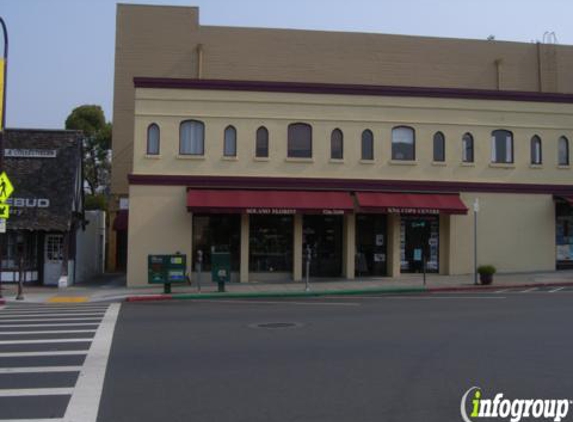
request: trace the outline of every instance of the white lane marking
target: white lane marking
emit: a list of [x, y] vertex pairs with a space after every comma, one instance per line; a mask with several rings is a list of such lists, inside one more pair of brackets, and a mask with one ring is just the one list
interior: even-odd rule
[[52, 320], [54, 316], [58, 318], [65, 317], [103, 317], [105, 312], [99, 312], [97, 313], [79, 313], [67, 314], [63, 315], [59, 313], [39, 314], [17, 314], [3, 315], [5, 314], [0, 315], [0, 321], [7, 319], [14, 318], [23, 319], [42, 318], [46, 318], [46, 320]]
[[50, 330], [28, 331], [0, 331], [0, 336], [23, 335], [27, 335], [50, 334], [68, 334], [91, 333], [95, 333], [97, 329], [80, 329], [76, 330]]
[[35, 389], [34, 388], [30, 389], [0, 389], [0, 397], [10, 397], [33, 396], [42, 396], [65, 395], [71, 395], [75, 389], [71, 388], [39, 388]]
[[30, 357], [53, 356], [67, 356], [80, 355], [85, 356], [88, 351], [86, 350], [71, 350], [69, 351], [52, 351], [30, 352], [0, 352], [0, 358], [23, 357]]
[[76, 306], [68, 305], [46, 305], [42, 304], [37, 306], [23, 305], [7, 305], [6, 311], [34, 311], [57, 310], [65, 310], [69, 311], [86, 310], [96, 310], [105, 309], [109, 306], [106, 304], [100, 304]]
[[425, 297], [406, 297], [390, 296], [385, 299], [394, 299], [417, 300], [439, 300], [444, 299], [465, 300], [501, 300], [507, 298], [504, 296], [447, 296]]
[[566, 288], [564, 287], [560, 287], [549, 291], [549, 293], [554, 293], [562, 290]]
[[503, 289], [501, 290], [496, 291], [493, 293], [498, 294], [503, 293], [508, 291], [511, 289]]
[[39, 366], [37, 367], [20, 367], [4, 368], [0, 368], [0, 374], [10, 374], [33, 373], [46, 373], [69, 372], [80, 372], [83, 366]]
[[51, 322], [60, 321], [71, 321], [96, 320], [100, 321], [102, 317], [73, 317], [67, 318], [57, 318], [43, 319], [39, 318], [29, 319], [20, 319], [16, 318], [0, 320], [0, 328], [4, 322], [28, 322], [47, 321]]
[[64, 421], [69, 422], [96, 422], [102, 393], [106, 370], [116, 324], [121, 304], [111, 304], [103, 320], [98, 329], [95, 336], [91, 347], [83, 365], [83, 369], [78, 378], [72, 397], [71, 397], [64, 417]]
[[521, 291], [518, 292], [520, 293], [527, 293], [535, 291], [539, 288], [536, 287], [535, 287]]
[[221, 303], [244, 304], [279, 304], [302, 305], [332, 306], [360, 306], [360, 303], [344, 302], [331, 302], [327, 303], [317, 302], [279, 301], [270, 301], [248, 300], [234, 300], [226, 299], [214, 300], [201, 299], [194, 302], [199, 303], [205, 302], [212, 303]]
[[86, 342], [90, 342], [94, 339], [90, 338], [74, 338], [72, 339], [66, 338], [62, 339], [44, 339], [22, 340], [0, 340], [0, 345], [7, 345], [30, 344], [38, 344], [59, 343], [71, 343]]
[[37, 328], [44, 327], [61, 327], [84, 326], [95, 326], [99, 325], [99, 322], [87, 322], [83, 323], [56, 323], [34, 324], [0, 324], [0, 328], [17, 328], [24, 327], [29, 328], [33, 327]]

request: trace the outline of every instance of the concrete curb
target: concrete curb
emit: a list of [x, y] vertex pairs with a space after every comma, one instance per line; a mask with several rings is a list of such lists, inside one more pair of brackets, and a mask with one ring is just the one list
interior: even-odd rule
[[458, 292], [469, 291], [484, 291], [541, 287], [564, 287], [573, 286], [573, 282], [558, 282], [554, 283], [529, 283], [510, 285], [477, 285], [446, 287], [408, 287], [386, 288], [353, 289], [337, 290], [301, 291], [263, 292], [232, 292], [220, 293], [216, 292], [202, 293], [185, 293], [163, 294], [139, 295], [128, 296], [123, 299], [127, 302], [145, 302], [174, 300], [237, 299], [262, 298], [294, 298], [334, 296], [344, 296], [378, 294], [397, 294], [420, 293]]
[[338, 296], [346, 296], [368, 294], [394, 294], [417, 293], [422, 293], [428, 290], [423, 287], [406, 287], [402, 288], [388, 288], [354, 289], [320, 291], [266, 292], [231, 292], [221, 293], [215, 292], [203, 293], [160, 295], [151, 295], [129, 296], [124, 300], [127, 302], [143, 302], [173, 300], [190, 300], [213, 299], [237, 299], [260, 298], [286, 298], [309, 297]]

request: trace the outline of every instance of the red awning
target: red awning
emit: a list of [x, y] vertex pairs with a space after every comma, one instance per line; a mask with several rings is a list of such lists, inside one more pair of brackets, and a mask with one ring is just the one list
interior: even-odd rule
[[113, 223], [113, 230], [117, 231], [121, 231], [128, 230], [128, 216], [129, 218], [128, 210], [119, 210]]
[[467, 214], [468, 210], [457, 194], [417, 194], [395, 193], [383, 193], [357, 192], [356, 196], [361, 210], [386, 212], [406, 214]]
[[342, 213], [353, 210], [353, 200], [349, 193], [345, 192], [286, 191], [258, 191], [236, 190], [199, 190], [189, 189], [187, 193], [187, 206], [189, 211], [205, 211], [216, 212], [243, 211], [254, 214], [293, 214], [297, 212], [303, 212]]

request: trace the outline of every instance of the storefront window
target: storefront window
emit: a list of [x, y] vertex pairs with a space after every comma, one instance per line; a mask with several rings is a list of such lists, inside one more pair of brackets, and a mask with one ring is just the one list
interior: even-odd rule
[[423, 272], [423, 262], [426, 261], [426, 272], [438, 272], [439, 268], [439, 216], [401, 216], [401, 271], [405, 273], [412, 273]]
[[251, 215], [250, 219], [249, 252], [250, 250], [249, 265], [251, 272], [292, 272], [293, 258], [293, 216], [287, 216]]
[[312, 256], [310, 267], [310, 277], [338, 277], [342, 275], [342, 238], [343, 216], [305, 215], [303, 219], [303, 255], [309, 246]]
[[[21, 232], [12, 231], [8, 231], [5, 236], [6, 240], [5, 248], [3, 252], [2, 261], [2, 268], [5, 270], [14, 270], [18, 269], [19, 261], [19, 257], [17, 245], [19, 239], [23, 246], [24, 268], [36, 268], [38, 265], [38, 233], [25, 231]], [[20, 234], [20, 239], [17, 238]]]
[[239, 271], [240, 265], [240, 236], [241, 226], [240, 215], [236, 214], [213, 214], [209, 215], [193, 215], [193, 269], [195, 270], [197, 251], [200, 250], [203, 252], [203, 260], [202, 271], [211, 271], [211, 247], [222, 247], [229, 250], [231, 257], [231, 271]]

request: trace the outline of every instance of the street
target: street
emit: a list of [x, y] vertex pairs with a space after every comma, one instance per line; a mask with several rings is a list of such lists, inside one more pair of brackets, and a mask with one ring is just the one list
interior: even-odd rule
[[[459, 421], [461, 396], [472, 386], [480, 386], [489, 396], [499, 391], [512, 398], [556, 398], [573, 396], [573, 383], [569, 370], [573, 343], [569, 334], [569, 322], [573, 314], [571, 289], [547, 288], [484, 293], [372, 297], [354, 297], [284, 301], [279, 300], [151, 303], [122, 305], [109, 364], [98, 421], [330, 421]], [[291, 328], [281, 325], [259, 328], [260, 323], [295, 323]]]
[[59, 421], [97, 421], [102, 422], [143, 421], [461, 421], [460, 400], [466, 391], [476, 385], [489, 397], [500, 392], [509, 398], [573, 398], [573, 383], [569, 370], [572, 342], [568, 326], [572, 316], [573, 287], [548, 287], [481, 292], [372, 296], [355, 296], [302, 299], [212, 300], [111, 304], [59, 305], [9, 305], [0, 310], [0, 420]]

